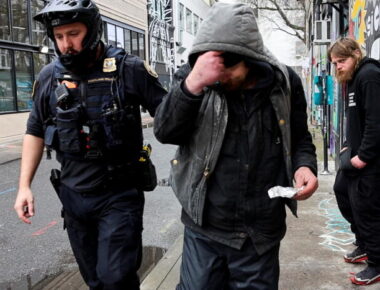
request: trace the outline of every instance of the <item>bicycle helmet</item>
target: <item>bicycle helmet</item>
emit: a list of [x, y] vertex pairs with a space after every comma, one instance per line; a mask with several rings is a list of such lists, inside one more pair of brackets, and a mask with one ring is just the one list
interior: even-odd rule
[[[94, 60], [99, 42], [100, 42], [103, 30], [103, 25], [98, 8], [92, 0], [50, 0], [41, 11], [34, 16], [34, 20], [38, 21], [46, 26], [48, 36], [55, 43], [55, 50], [60, 59], [62, 65], [69, 69], [79, 69], [84, 67], [86, 68], [88, 63]], [[80, 53], [75, 55], [71, 54], [62, 54], [58, 48], [54, 36], [53, 29], [55, 27], [76, 22], [80, 22], [86, 25], [87, 29], [87, 34], [82, 43], [83, 48]]]

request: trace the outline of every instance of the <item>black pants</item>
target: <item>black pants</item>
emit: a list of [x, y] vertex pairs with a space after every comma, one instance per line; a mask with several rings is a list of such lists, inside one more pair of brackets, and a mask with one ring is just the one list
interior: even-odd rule
[[60, 193], [60, 197], [65, 211], [65, 221], [71, 246], [82, 276], [90, 289], [139, 289], [139, 279], [136, 272], [140, 268], [142, 252], [142, 219], [144, 203], [143, 193], [133, 189], [108, 189], [96, 194], [89, 194], [77, 193], [62, 185]]
[[247, 240], [242, 249], [238, 250], [213, 241], [201, 234], [195, 232], [186, 227], [184, 237], [180, 282], [176, 289], [179, 290], [216, 290], [239, 289], [252, 289], [259, 290], [264, 289], [273, 290], [278, 289], [279, 269], [279, 245], [261, 256], [258, 255], [251, 241]]
[[[341, 171], [342, 178], [346, 180], [347, 186], [349, 207], [347, 203], [347, 198], [342, 198], [342, 195], [336, 193], [339, 208], [344, 211], [343, 215], [351, 224], [356, 232], [359, 244], [366, 252], [369, 258], [369, 262], [376, 266], [380, 271], [380, 174], [372, 173], [364, 173], [357, 176], [347, 176]], [[347, 209], [351, 206], [351, 212]]]
[[343, 217], [350, 223], [351, 229], [355, 236], [356, 243], [359, 247], [364, 248], [364, 246], [360, 239], [360, 235], [357, 228], [354, 218], [353, 210], [351, 204], [349, 196], [349, 177], [344, 174], [342, 170], [338, 170], [333, 188], [335, 195], [338, 207]]

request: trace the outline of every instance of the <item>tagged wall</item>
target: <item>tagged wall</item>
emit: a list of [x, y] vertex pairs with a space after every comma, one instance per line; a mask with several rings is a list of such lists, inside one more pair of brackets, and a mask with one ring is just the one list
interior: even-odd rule
[[159, 76], [160, 82], [167, 90], [171, 82], [174, 71], [174, 65], [173, 36], [173, 21], [172, 0], [149, 0], [148, 3], [149, 31], [149, 49], [151, 66], [155, 69]]
[[380, 60], [380, 2], [377, 0], [352, 0], [350, 7], [350, 12], [349, 35], [355, 38], [362, 46], [366, 51], [368, 56]]

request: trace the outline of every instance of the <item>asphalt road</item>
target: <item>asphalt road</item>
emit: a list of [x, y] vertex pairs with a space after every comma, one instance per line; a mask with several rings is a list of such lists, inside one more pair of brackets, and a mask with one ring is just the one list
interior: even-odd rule
[[[71, 252], [66, 232], [62, 230], [63, 224], [60, 214], [60, 203], [48, 179], [51, 168], [58, 168], [57, 161], [47, 160], [44, 157], [36, 174], [32, 187], [35, 198], [36, 214], [32, 219], [32, 225], [24, 224], [18, 219], [13, 209], [14, 200], [16, 195], [19, 172], [20, 160], [13, 161], [0, 166], [0, 288], [5, 289], [9, 282], [16, 285], [18, 280], [20, 285], [23, 280], [28, 279], [33, 281], [46, 274], [53, 274], [59, 271], [73, 269], [76, 265]], [[180, 212], [180, 207], [170, 188], [165, 186], [160, 186], [153, 192], [147, 192], [144, 217], [143, 245], [167, 249], [174, 241], [182, 231], [183, 227], [179, 220]], [[152, 134], [152, 128], [144, 129], [145, 139], [151, 143], [153, 148], [152, 159], [156, 167], [158, 179], [168, 178], [169, 173], [169, 161], [174, 156], [175, 146], [159, 144]]]

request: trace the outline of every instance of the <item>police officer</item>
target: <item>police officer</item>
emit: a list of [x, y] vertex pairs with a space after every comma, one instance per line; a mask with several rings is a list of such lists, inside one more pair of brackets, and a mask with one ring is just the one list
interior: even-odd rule
[[143, 140], [141, 125], [140, 105], [147, 109], [152, 116], [166, 91], [161, 86], [154, 71], [138, 57], [128, 54], [123, 50], [104, 45], [101, 40], [103, 24], [97, 7], [91, 0], [72, 0], [64, 1], [52, 0], [35, 16], [35, 20], [42, 22], [46, 26], [48, 35], [54, 43], [57, 59], [43, 68], [34, 86], [34, 106], [28, 120], [22, 155], [19, 190], [14, 207], [20, 219], [26, 223], [31, 223], [30, 219], [35, 213], [31, 183], [41, 158], [44, 146], [57, 152], [57, 159], [61, 164], [61, 171], [56, 170], [52, 178], [60, 199], [63, 205], [65, 224], [73, 251], [83, 277], [90, 289], [139, 289], [139, 279], [136, 273], [141, 263], [142, 244], [141, 240], [144, 199], [143, 191], [145, 188], [140, 157]]

